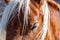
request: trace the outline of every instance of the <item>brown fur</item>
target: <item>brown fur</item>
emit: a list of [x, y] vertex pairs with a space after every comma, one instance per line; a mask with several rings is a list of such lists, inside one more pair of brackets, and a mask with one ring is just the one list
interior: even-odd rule
[[[26, 28], [24, 35], [21, 34], [21, 31], [22, 31], [22, 26], [19, 25], [19, 21], [17, 16], [17, 14], [16, 15], [8, 24], [8, 26], [7, 26], [7, 36], [6, 36], [6, 40], [34, 40], [37, 34], [40, 32], [41, 29], [42, 29], [42, 23], [43, 23], [43, 14], [42, 14], [42, 11], [41, 8], [40, 8], [41, 6], [40, 5], [41, 5], [41, 3], [40, 4], [38, 2], [35, 1], [32, 1], [30, 2], [30, 8], [31, 10], [30, 10], [30, 14], [29, 14], [29, 26]], [[55, 3], [54, 1], [47, 1], [48, 5], [49, 5], [49, 10], [50, 10], [50, 27], [48, 28], [48, 31], [46, 37], [45, 37], [45, 40], [60, 40], [60, 13], [59, 10], [60, 9], [59, 6], [57, 5], [57, 3]], [[36, 20], [38, 20], [37, 22], [39, 23], [39, 25], [38, 28], [36, 30], [31, 30], [32, 27]], [[21, 23], [24, 22], [22, 21], [23, 20], [23, 16], [24, 15], [23, 12], [21, 11], [21, 16], [20, 17], [21, 18]], [[40, 40], [39, 36], [41, 36], [41, 34], [40, 35], [38, 35], [38, 37], [36, 38], [36, 40]], [[35, 19], [35, 17], [37, 17], [38, 16], [38, 18]], [[38, 10], [36, 11], [36, 10]], [[17, 11], [16, 12], [17, 13]], [[39, 11], [37, 12], [37, 11]]]

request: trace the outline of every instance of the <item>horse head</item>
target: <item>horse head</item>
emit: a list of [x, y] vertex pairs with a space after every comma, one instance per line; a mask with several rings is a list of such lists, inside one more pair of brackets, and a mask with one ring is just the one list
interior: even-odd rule
[[[36, 39], [36, 40], [40, 40], [40, 39], [43, 40], [45, 37], [46, 36], [46, 32], [47, 32], [48, 16], [49, 16], [49, 10], [48, 10], [48, 5], [47, 5], [47, 2], [43, 0], [28, 0], [26, 1], [26, 0], [19, 0], [17, 1], [17, 0], [12, 0], [10, 1], [10, 0], [5, 0], [5, 1], [9, 5], [5, 8], [4, 15], [2, 16], [2, 24], [4, 24], [4, 26], [6, 26], [6, 31], [7, 33], [6, 33], [6, 38], [7, 40], [12, 40], [15, 39], [16, 40], [17, 39], [17, 40], [20, 40], [21, 39], [21, 40], [35, 40]], [[6, 20], [5, 22], [4, 20]], [[46, 16], [46, 15], [48, 15]], [[5, 16], [7, 16], [5, 17]], [[8, 36], [8, 35], [10, 35]], [[9, 9], [8, 8], [9, 8]], [[7, 14], [6, 14], [7, 13]], [[45, 27], [46, 27], [46, 28]], [[45, 28], [45, 29], [44, 28]], [[44, 37], [43, 37], [44, 36]]]

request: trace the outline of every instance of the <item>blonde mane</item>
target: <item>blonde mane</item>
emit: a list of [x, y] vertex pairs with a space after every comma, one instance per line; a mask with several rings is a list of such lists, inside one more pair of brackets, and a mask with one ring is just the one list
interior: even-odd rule
[[43, 16], [43, 23], [42, 28], [38, 34], [37, 34], [36, 39], [38, 36], [39, 35], [40, 35], [41, 32], [40, 40], [44, 40], [46, 36], [49, 25], [50, 21], [49, 23], [50, 18], [50, 14], [47, 1], [45, 0], [44, 1], [42, 6], [41, 6], [44, 18]]
[[[30, 0], [17, 0], [19, 1], [15, 0], [11, 0], [9, 4], [5, 9], [3, 13], [0, 25], [0, 37], [1, 35], [0, 40], [6, 40], [6, 28], [9, 20], [11, 16], [13, 11], [17, 4], [19, 4], [18, 11], [18, 18], [19, 16], [20, 11], [21, 7], [23, 11], [23, 8], [25, 8], [24, 13], [24, 25], [29, 23], [28, 22], [27, 20], [28, 18], [29, 4]], [[22, 33], [23, 35], [23, 30]], [[23, 29], [24, 29], [24, 28], [23, 27]], [[3, 34], [2, 35], [2, 33], [3, 33]]]
[[40, 40], [44, 40], [46, 36], [47, 32], [49, 26], [50, 14], [47, 2], [48, 1], [44, 0], [44, 2], [42, 6], [42, 10], [44, 15], [43, 24], [42, 31], [41, 29], [42, 35]]
[[[0, 25], [1, 28], [0, 28], [0, 34], [2, 36], [2, 38], [0, 38], [0, 40], [6, 40], [6, 30], [5, 30], [7, 26], [8, 22], [12, 14], [12, 13], [17, 4], [19, 4], [19, 7], [18, 7], [18, 18], [19, 18], [19, 20], [21, 19], [19, 18], [20, 11], [22, 7], [22, 11], [24, 9], [24, 25], [23, 26], [25, 26], [28, 25], [28, 14], [30, 12], [29, 3], [30, 3], [30, 0], [19, 0], [17, 1], [17, 0], [11, 0], [9, 4], [5, 9], [3, 13], [2, 19]], [[44, 2], [43, 5], [41, 7], [42, 8], [43, 14], [44, 15], [44, 19], [43, 19], [43, 26], [41, 32], [42, 32], [42, 35], [40, 40], [44, 40], [45, 37], [49, 26], [49, 20], [50, 20], [50, 12], [49, 13], [48, 4], [46, 0], [44, 0]], [[24, 27], [23, 27], [23, 30], [24, 30]], [[23, 31], [22, 31], [22, 34], [23, 34]], [[39, 36], [39, 33], [38, 33]], [[1, 33], [1, 32], [3, 32]], [[4, 33], [2, 34], [2, 33]], [[5, 34], [3, 35], [3, 34]], [[20, 22], [20, 21], [19, 21]], [[2, 31], [3, 30], [3, 31]], [[36, 36], [37, 37], [37, 36]]]

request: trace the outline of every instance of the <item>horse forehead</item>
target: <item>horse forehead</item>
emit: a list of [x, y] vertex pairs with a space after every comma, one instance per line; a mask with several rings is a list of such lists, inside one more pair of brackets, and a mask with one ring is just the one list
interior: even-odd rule
[[37, 22], [38, 22], [39, 17], [40, 16], [35, 14], [35, 13], [30, 13], [29, 17], [29, 21], [31, 25], [32, 25]]
[[39, 17], [39, 15], [36, 15], [33, 13], [29, 15], [29, 18], [32, 19], [37, 20]]

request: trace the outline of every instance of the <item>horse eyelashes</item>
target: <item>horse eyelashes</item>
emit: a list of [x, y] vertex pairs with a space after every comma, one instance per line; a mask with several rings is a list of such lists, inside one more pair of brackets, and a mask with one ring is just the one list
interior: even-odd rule
[[33, 30], [37, 27], [37, 23], [34, 23], [33, 27], [30, 29]]

